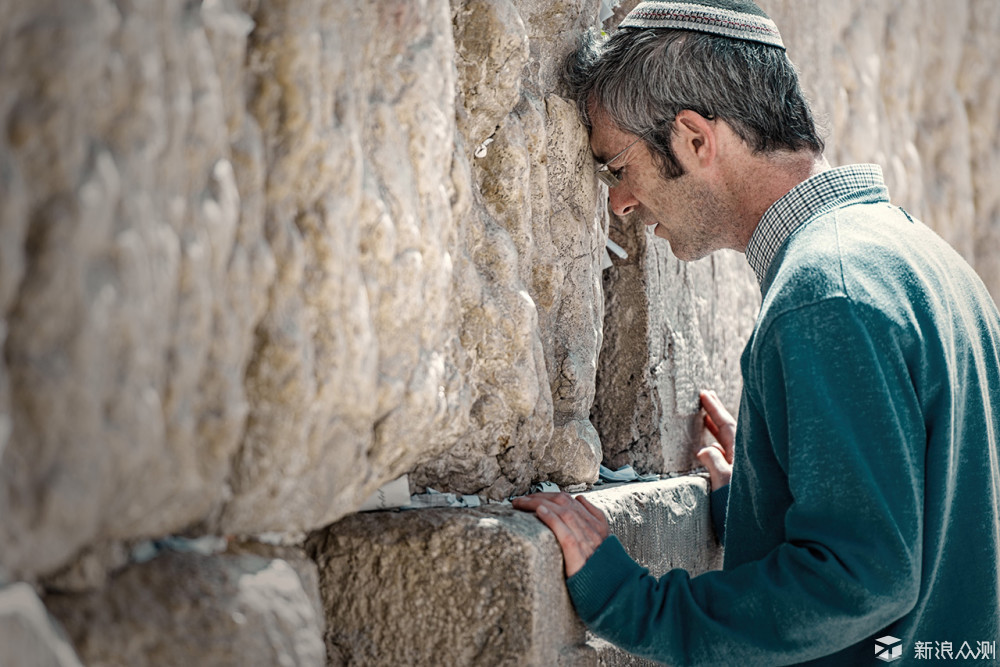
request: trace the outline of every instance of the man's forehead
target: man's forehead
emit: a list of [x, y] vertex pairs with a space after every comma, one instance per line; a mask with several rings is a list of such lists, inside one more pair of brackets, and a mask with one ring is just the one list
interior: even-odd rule
[[604, 109], [591, 102], [588, 106], [588, 115], [591, 123], [590, 138], [590, 144], [592, 152], [596, 160], [601, 163], [607, 162], [623, 148], [627, 142], [631, 141], [631, 135], [619, 129]]

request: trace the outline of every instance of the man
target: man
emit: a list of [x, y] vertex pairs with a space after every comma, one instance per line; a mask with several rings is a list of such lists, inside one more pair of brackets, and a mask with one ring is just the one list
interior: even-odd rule
[[954, 651], [988, 658], [987, 644], [1000, 638], [1000, 470], [1000, 316], [980, 280], [950, 246], [890, 201], [878, 166], [860, 165], [831, 169], [776, 27], [756, 5], [746, 0], [692, 0], [640, 3], [609, 40], [583, 45], [568, 71], [614, 211], [652, 226], [682, 260], [694, 260], [722, 247], [745, 251], [764, 295], [758, 320], [741, 360], [744, 385], [737, 425], [711, 391], [701, 394], [708, 427], [719, 443], [698, 453], [711, 474], [713, 511], [726, 505], [724, 569], [693, 577], [679, 569], [655, 579], [626, 555], [600, 511], [581, 497], [543, 493], [516, 500], [515, 507], [535, 512], [553, 531], [564, 553], [568, 588], [579, 615], [594, 632], [629, 651], [676, 665], [872, 664], [881, 645], [884, 658], [915, 659], [914, 647], [949, 642]]

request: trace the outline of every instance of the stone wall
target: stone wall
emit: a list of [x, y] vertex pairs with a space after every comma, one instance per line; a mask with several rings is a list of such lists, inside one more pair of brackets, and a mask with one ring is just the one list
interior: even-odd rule
[[[660, 240], [607, 215], [583, 131], [557, 80], [560, 61], [584, 29], [599, 25], [600, 0], [389, 0], [357, 3], [313, 0], [8, 0], [0, 6], [0, 456], [0, 584], [6, 605], [28, 615], [0, 615], [0, 624], [59, 636], [19, 580], [34, 584], [88, 663], [125, 658], [130, 617], [122, 607], [144, 585], [153, 591], [140, 609], [167, 639], [190, 633], [169, 616], [188, 614], [185, 599], [198, 598], [233, 621], [201, 634], [205, 645], [248, 632], [267, 646], [256, 653], [293, 664], [315, 664], [322, 619], [315, 573], [298, 547], [246, 556], [230, 538], [223, 550], [137, 562], [141, 546], [171, 535], [257, 536], [278, 531], [286, 543], [352, 514], [377, 487], [408, 472], [415, 492], [428, 486], [499, 500], [546, 479], [565, 485], [593, 482], [600, 462], [662, 472], [690, 470], [698, 430], [697, 389], [712, 385], [734, 409], [739, 392], [738, 355], [758, 305], [756, 286], [740, 255], [726, 252], [687, 266], [674, 260]], [[1000, 6], [990, 0], [853, 0], [843, 3], [760, 0], [778, 23], [828, 132], [831, 163], [867, 160], [882, 162], [895, 199], [943, 233], [1000, 295], [1000, 84], [995, 77]], [[600, 271], [608, 233], [630, 253]], [[191, 589], [175, 598], [165, 585], [179, 571], [190, 572]], [[84, 618], [103, 618], [101, 634], [90, 628]]]
[[37, 2], [22, 0], [3, 9], [2, 211], [0, 418], [4, 475], [0, 480], [0, 562], [14, 577], [47, 575], [101, 545], [188, 530], [229, 534], [308, 530], [353, 512], [379, 485], [410, 471], [415, 483], [500, 499], [545, 479], [575, 484], [595, 480], [601, 445], [589, 420], [603, 315], [599, 270], [607, 224], [574, 107], [554, 94], [557, 61], [584, 27], [596, 22], [597, 3], [425, 2], [334, 3], [326, 2]]

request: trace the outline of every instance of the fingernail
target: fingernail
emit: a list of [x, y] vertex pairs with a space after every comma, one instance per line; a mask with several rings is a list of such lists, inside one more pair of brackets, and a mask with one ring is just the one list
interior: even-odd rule
[[538, 514], [549, 514], [550, 510], [546, 507], [544, 505], [540, 505], [537, 509]]

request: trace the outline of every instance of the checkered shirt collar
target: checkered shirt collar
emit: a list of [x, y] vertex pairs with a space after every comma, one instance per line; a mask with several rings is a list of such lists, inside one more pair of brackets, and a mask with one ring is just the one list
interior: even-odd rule
[[888, 202], [888, 192], [883, 179], [881, 167], [873, 164], [861, 164], [836, 168], [817, 174], [796, 186], [772, 205], [764, 214], [751, 237], [746, 250], [746, 257], [756, 275], [759, 285], [763, 287], [768, 270], [777, 253], [792, 232], [819, 214], [838, 207], [855, 203]]

